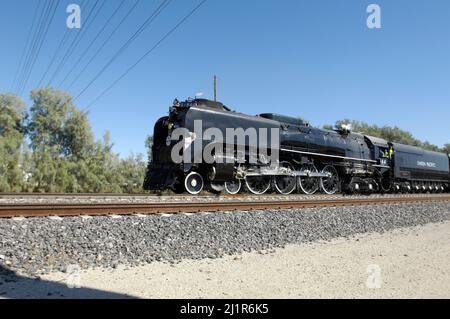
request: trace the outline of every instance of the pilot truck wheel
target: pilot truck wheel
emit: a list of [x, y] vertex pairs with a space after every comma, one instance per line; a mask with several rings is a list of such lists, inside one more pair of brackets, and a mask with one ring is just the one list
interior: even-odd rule
[[195, 172], [190, 172], [185, 178], [185, 183], [184, 181], [185, 188], [187, 192], [193, 195], [197, 195], [198, 194], [202, 191], [204, 186], [204, 182], [202, 177], [199, 173]]

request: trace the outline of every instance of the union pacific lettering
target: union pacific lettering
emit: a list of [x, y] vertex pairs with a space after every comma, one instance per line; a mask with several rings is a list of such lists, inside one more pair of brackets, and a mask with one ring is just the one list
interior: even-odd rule
[[436, 167], [436, 163], [432, 162], [418, 161], [417, 160], [417, 165], [423, 167], [437, 168]]

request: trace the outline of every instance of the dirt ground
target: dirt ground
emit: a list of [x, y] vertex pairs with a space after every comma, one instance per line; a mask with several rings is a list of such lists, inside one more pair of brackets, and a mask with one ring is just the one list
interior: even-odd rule
[[[267, 254], [251, 253], [211, 260], [186, 260], [178, 264], [155, 263], [140, 267], [128, 268], [120, 266], [115, 270], [94, 269], [71, 274], [65, 273], [53, 273], [44, 277], [39, 281], [23, 278], [0, 286], [1, 297], [11, 298], [20, 297], [56, 298], [64, 297], [97, 298], [123, 298], [129, 297], [152, 298], [345, 298], [431, 298], [439, 297], [450, 298], [450, 222], [405, 229], [401, 229], [383, 234], [367, 234], [348, 239], [338, 239], [333, 241], [289, 246]], [[69, 289], [66, 284], [81, 285], [80, 289]]]

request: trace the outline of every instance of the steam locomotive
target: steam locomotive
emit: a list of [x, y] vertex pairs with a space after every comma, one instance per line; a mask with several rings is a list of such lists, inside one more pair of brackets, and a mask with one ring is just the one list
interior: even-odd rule
[[234, 194], [245, 191], [255, 194], [263, 194], [272, 190], [284, 195], [298, 192], [311, 195], [319, 191], [327, 194], [344, 193], [407, 192], [448, 192], [450, 187], [450, 162], [448, 154], [428, 151], [417, 147], [395, 143], [378, 138], [353, 132], [346, 126], [333, 130], [315, 128], [298, 118], [269, 113], [251, 116], [232, 111], [222, 103], [203, 99], [190, 99], [183, 102], [175, 100], [167, 116], [161, 118], [155, 123], [152, 150], [152, 160], [148, 165], [144, 186], [145, 190], [158, 190], [171, 189], [178, 193], [187, 192], [194, 195], [204, 190]]

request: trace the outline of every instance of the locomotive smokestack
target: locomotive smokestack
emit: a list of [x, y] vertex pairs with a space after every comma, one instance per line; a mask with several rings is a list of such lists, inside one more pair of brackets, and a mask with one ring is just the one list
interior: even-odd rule
[[217, 77], [218, 76], [214, 75], [214, 101], [217, 102]]

